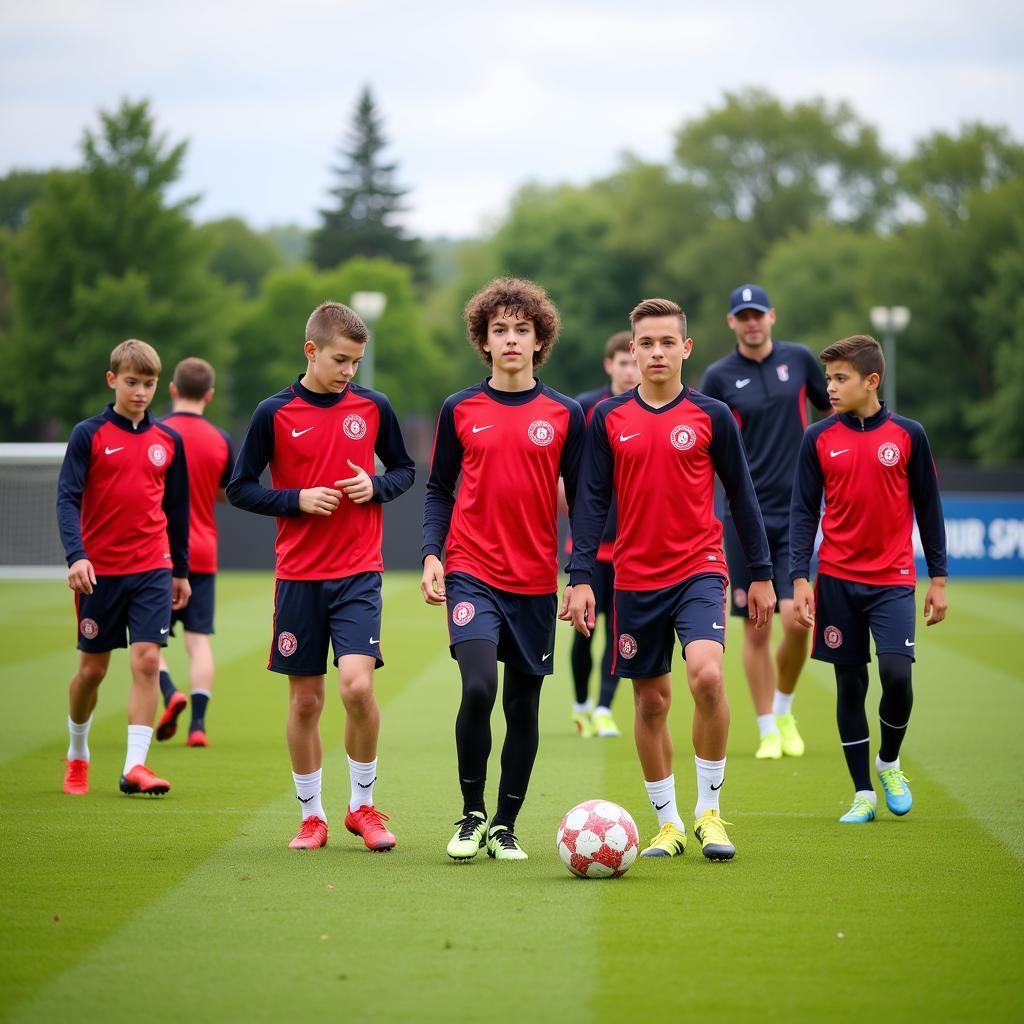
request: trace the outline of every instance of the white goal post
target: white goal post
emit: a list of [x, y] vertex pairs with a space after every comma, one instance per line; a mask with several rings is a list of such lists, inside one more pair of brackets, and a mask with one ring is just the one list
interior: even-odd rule
[[57, 481], [66, 448], [65, 443], [0, 443], [0, 578], [50, 578], [63, 576], [67, 570], [56, 518]]

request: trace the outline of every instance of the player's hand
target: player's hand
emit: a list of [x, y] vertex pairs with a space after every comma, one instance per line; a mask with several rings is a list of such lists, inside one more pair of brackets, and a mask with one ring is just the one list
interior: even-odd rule
[[776, 605], [776, 597], [772, 581], [753, 581], [748, 588], [748, 616], [758, 630], [769, 625]]
[[794, 583], [794, 610], [797, 623], [807, 629], [813, 628], [815, 616], [815, 606], [814, 591], [807, 579], [797, 579]]
[[342, 495], [338, 489], [323, 487], [316, 487], [300, 490], [299, 497], [299, 505], [300, 511], [313, 515], [324, 516], [330, 516], [339, 506]]
[[573, 589], [572, 585], [567, 585], [563, 592], [562, 602], [561, 607], [556, 618], [563, 621], [571, 621], [569, 607]]
[[433, 605], [440, 605], [445, 603], [446, 597], [443, 563], [435, 555], [427, 555], [424, 560], [423, 573], [421, 579], [421, 593], [427, 603]]
[[586, 637], [590, 636], [596, 622], [596, 604], [593, 590], [590, 584], [582, 583], [566, 589], [569, 597], [566, 619], [570, 621], [576, 630]]
[[179, 610], [185, 607], [190, 599], [191, 595], [191, 588], [190, 581], [186, 578], [172, 577], [172, 610]]
[[373, 498], [374, 492], [372, 479], [366, 471], [349, 460], [346, 460], [350, 468], [354, 470], [354, 476], [334, 481], [335, 486], [341, 489], [351, 501], [357, 504], [366, 503]]
[[69, 588], [79, 594], [92, 594], [97, 581], [94, 567], [89, 559], [79, 559], [70, 565], [67, 578]]
[[932, 579], [924, 601], [924, 613], [926, 621], [926, 626], [931, 626], [945, 619], [948, 607], [948, 601], [946, 593], [946, 579], [937, 577]]

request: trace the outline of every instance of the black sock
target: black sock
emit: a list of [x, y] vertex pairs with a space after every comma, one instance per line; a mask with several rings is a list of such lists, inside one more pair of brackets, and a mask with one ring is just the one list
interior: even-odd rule
[[857, 791], [873, 789], [870, 771], [869, 732], [865, 707], [865, 702], [868, 686], [868, 671], [866, 665], [835, 665], [835, 672], [837, 687], [837, 720], [840, 737], [849, 772]]
[[177, 691], [174, 685], [169, 672], [166, 670], [160, 670], [159, 675], [159, 684], [165, 707], [168, 705], [171, 699]]
[[484, 640], [469, 640], [454, 646], [462, 682], [462, 698], [456, 721], [455, 732], [460, 786], [463, 798], [463, 815], [476, 811], [486, 813], [484, 798], [487, 764], [491, 746], [490, 716], [496, 699], [498, 686], [496, 645]]
[[571, 652], [571, 665], [575, 694], [576, 704], [585, 704], [588, 699], [589, 691], [589, 679], [592, 669], [592, 660], [591, 645], [592, 639], [574, 631]]
[[192, 692], [191, 697], [191, 719], [189, 731], [205, 731], [205, 715], [210, 698], [209, 694]]
[[893, 762], [898, 759], [902, 743], [909, 723], [913, 701], [913, 695], [911, 679], [912, 662], [910, 657], [900, 654], [878, 654], [878, 661], [882, 692], [879, 708], [881, 739], [879, 758], [885, 762]]
[[601, 681], [599, 697], [599, 706], [610, 708], [617, 689], [618, 679], [611, 674], [611, 667], [616, 645], [616, 640], [613, 635], [611, 615], [606, 615], [605, 644], [601, 666]]
[[501, 755], [501, 771], [497, 809], [492, 822], [513, 828], [527, 791], [539, 743], [538, 714], [543, 676], [527, 675], [506, 665], [502, 697], [506, 724], [506, 736]]

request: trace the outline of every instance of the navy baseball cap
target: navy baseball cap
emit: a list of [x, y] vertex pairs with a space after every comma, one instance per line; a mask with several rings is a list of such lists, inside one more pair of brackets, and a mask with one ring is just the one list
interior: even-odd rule
[[772, 307], [768, 296], [764, 289], [756, 285], [750, 284], [744, 284], [733, 290], [730, 297], [730, 315], [735, 315], [739, 312], [748, 309], [753, 309], [763, 312], [768, 312]]

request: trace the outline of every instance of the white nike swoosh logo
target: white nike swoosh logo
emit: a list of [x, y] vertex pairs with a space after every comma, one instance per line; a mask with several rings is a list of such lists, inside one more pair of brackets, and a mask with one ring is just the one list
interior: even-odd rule
[[640, 435], [642, 432], [635, 433], [630, 435], [625, 435], [620, 432], [619, 439], [620, 442], [625, 442]]
[[542, 656], [542, 660], [548, 660], [551, 656], [552, 652], [548, 652], [548, 653]]
[[160, 631], [161, 634], [165, 634], [169, 632], [169, 627], [167, 628], [162, 628]]
[[369, 641], [371, 645], [378, 644], [380, 643], [379, 639], [376, 639], [371, 637]]
[[713, 629], [718, 630], [724, 630], [724, 625], [721, 625], [713, 622]]
[[843, 449], [838, 451], [834, 450], [830, 450], [830, 457], [834, 458], [840, 455], [850, 451], [850, 449]]
[[110, 447], [105, 448], [105, 454], [109, 455], [117, 452], [123, 450], [123, 446], [116, 448], [108, 448]]
[[291, 433], [293, 438], [297, 438], [310, 431], [315, 427], [310, 427], [304, 429], [300, 431], [297, 431], [293, 428]]
[[748, 377], [747, 379], [737, 380], [736, 379], [735, 384], [738, 389], [742, 389], [750, 383], [750, 379]]
[[479, 426], [474, 425], [472, 428], [472, 433], [475, 434], [490, 428], [494, 426], [494, 424], [489, 424], [491, 425]]
[[905, 640], [905, 646], [910, 647], [911, 647], [915, 646], [915, 642], [909, 640]]

